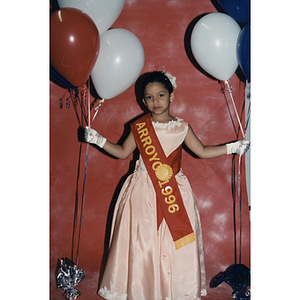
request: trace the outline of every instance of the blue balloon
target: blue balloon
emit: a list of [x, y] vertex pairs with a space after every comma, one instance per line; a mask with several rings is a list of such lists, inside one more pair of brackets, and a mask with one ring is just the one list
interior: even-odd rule
[[64, 87], [72, 89], [75, 89], [76, 87], [69, 83], [65, 78], [60, 75], [52, 65], [50, 65], [50, 75], [53, 82], [54, 79], [54, 82], [64, 86]]
[[238, 22], [243, 24], [247, 23], [250, 19], [250, 0], [218, 0], [218, 1], [223, 8], [227, 13], [229, 15]]
[[250, 22], [248, 22], [241, 31], [238, 38], [237, 45], [237, 56], [238, 62], [245, 76], [250, 83], [250, 56], [251, 58], [250, 49], [250, 31], [251, 29]]

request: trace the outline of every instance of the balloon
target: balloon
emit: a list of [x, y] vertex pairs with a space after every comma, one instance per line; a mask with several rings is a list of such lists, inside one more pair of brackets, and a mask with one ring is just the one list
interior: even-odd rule
[[237, 40], [240, 30], [239, 26], [234, 19], [227, 15], [222, 13], [210, 13], [199, 20], [196, 24], [192, 32], [191, 39], [191, 49], [196, 60], [204, 70], [214, 77], [220, 80], [228, 80], [235, 72], [238, 66], [236, 51]]
[[237, 47], [237, 54], [238, 62], [245, 76], [250, 83], [250, 27], [250, 23], [249, 21], [241, 31], [238, 38]]
[[69, 8], [66, 8], [54, 11], [50, 17], [50, 56], [51, 64], [61, 76], [67, 80], [71, 85], [78, 86], [84, 85], [88, 78], [99, 54], [100, 42], [99, 34], [97, 29], [90, 17], [77, 9]]
[[73, 89], [77, 88], [76, 87], [72, 85], [66, 80], [54, 69], [52, 65], [50, 65], [50, 73], [51, 79], [55, 80], [53, 81], [60, 84], [67, 88]]
[[111, 26], [116, 20], [120, 14], [124, 6], [125, 0], [58, 0], [58, 3], [61, 8], [70, 7], [78, 9], [85, 13], [89, 15], [94, 22], [98, 29], [100, 36], [104, 32], [111, 27]]
[[229, 15], [238, 22], [245, 24], [246, 23], [250, 20], [250, 0], [217, 0], [220, 4], [228, 14]]
[[110, 99], [120, 94], [129, 88], [138, 78], [143, 68], [144, 62], [144, 49], [139, 39], [131, 32], [126, 29], [111, 29], [100, 35], [100, 41], [101, 45], [100, 49], [100, 53], [96, 63], [91, 73], [91, 77], [95, 88], [99, 96], [105, 99]]

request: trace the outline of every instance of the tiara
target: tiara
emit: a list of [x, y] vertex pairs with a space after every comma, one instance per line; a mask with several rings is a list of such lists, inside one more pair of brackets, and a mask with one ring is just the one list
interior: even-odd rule
[[174, 88], [177, 88], [176, 79], [176, 77], [175, 77], [169, 72], [162, 71], [163, 74], [169, 79], [171, 83]]

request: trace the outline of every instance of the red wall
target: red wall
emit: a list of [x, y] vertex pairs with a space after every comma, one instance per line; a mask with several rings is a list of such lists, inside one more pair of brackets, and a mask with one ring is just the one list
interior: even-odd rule
[[[195, 19], [202, 14], [218, 11], [210, 0], [195, 1], [126, 0], [125, 5], [113, 28], [122, 28], [132, 31], [140, 40], [145, 50], [145, 61], [143, 73], [164, 67], [176, 77], [178, 87], [175, 91], [175, 99], [171, 107], [171, 113], [188, 121], [203, 143], [213, 145], [229, 142], [237, 139], [238, 124], [231, 103], [224, 96], [220, 83], [207, 76], [194, 66], [188, 56], [187, 41]], [[50, 81], [50, 280], [51, 300], [60, 299], [63, 291], [56, 288], [55, 279], [55, 271], [58, 259], [66, 257], [76, 260], [75, 256], [71, 257], [73, 226], [76, 201], [81, 202], [86, 145], [79, 142], [77, 138], [77, 130], [82, 120], [77, 119], [76, 110], [80, 116], [80, 107], [71, 105], [67, 110], [66, 104], [69, 94], [67, 90]], [[185, 151], [183, 155], [182, 168], [189, 179], [199, 206], [203, 230], [204, 248], [206, 255], [206, 267], [208, 284], [212, 277], [235, 262], [234, 246], [234, 207], [236, 200], [232, 195], [232, 182], [233, 164], [232, 155], [208, 160], [196, 159]], [[86, 182], [84, 214], [81, 235], [79, 255], [79, 267], [84, 270], [86, 277], [78, 286], [82, 294], [78, 299], [85, 300], [101, 299], [96, 295], [102, 258], [104, 251], [106, 226], [110, 221], [112, 210], [118, 191], [119, 185], [130, 168], [132, 156], [123, 161], [108, 157], [90, 146], [89, 151]], [[92, 126], [112, 142], [117, 142], [123, 133], [124, 124], [142, 112], [135, 98], [135, 85], [117, 97], [104, 102]], [[250, 232], [247, 193], [244, 185], [243, 190], [242, 237], [242, 262], [250, 268]], [[243, 116], [244, 84], [236, 74], [231, 79], [233, 94], [239, 114]], [[232, 288], [223, 283], [215, 289], [208, 288], [208, 299], [230, 299]], [[74, 229], [77, 237], [78, 231], [78, 222]]]

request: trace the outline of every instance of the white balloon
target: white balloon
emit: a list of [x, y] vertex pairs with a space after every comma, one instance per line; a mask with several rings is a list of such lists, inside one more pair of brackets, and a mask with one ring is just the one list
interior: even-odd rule
[[61, 8], [69, 7], [73, 8], [78, 9], [87, 14], [94, 22], [100, 34], [101, 34], [111, 27], [116, 20], [120, 14], [124, 6], [125, 0], [56, 0]]
[[111, 29], [100, 35], [100, 51], [95, 65], [91, 73], [91, 77], [95, 88], [99, 96], [105, 99], [112, 99], [126, 90], [137, 80], [143, 69], [145, 56], [143, 47], [139, 39], [131, 32], [125, 29], [120, 29]]
[[192, 31], [191, 40], [191, 46], [193, 54], [196, 60], [202, 68], [214, 77], [220, 80], [228, 80], [235, 72], [238, 66], [237, 54], [236, 49], [238, 37], [241, 29], [235, 20], [226, 14], [220, 13], [210, 13], [199, 20]]

